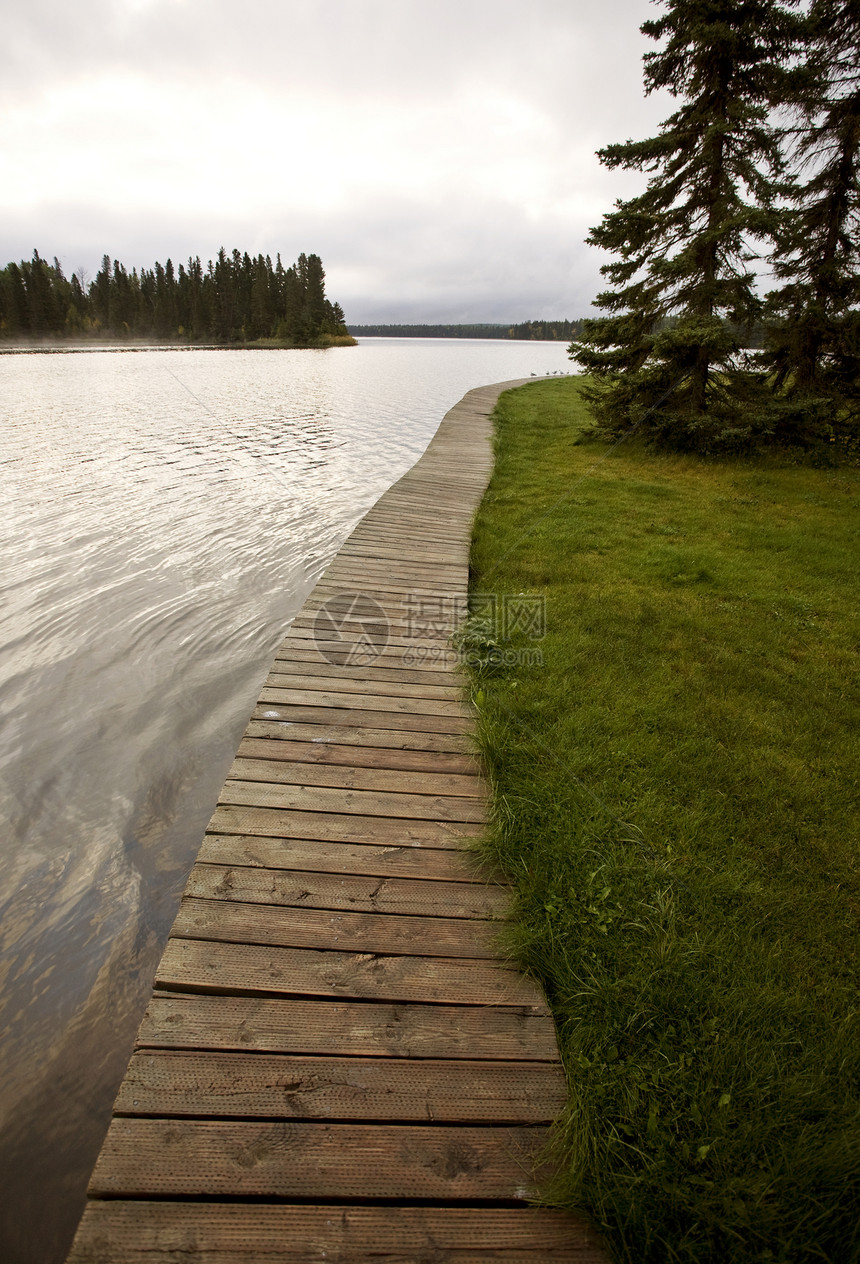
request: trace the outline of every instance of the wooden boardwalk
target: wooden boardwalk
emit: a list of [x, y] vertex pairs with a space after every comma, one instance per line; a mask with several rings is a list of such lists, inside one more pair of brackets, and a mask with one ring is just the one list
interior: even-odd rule
[[470, 746], [471, 721], [447, 639], [463, 613], [472, 518], [492, 470], [489, 415], [502, 385], [472, 391], [448, 413], [425, 455], [366, 515], [315, 587], [281, 646], [228, 776], [182, 900], [90, 1187], [88, 1204], [69, 1258], [74, 1264], [350, 1262], [605, 1261], [594, 1232], [578, 1217], [528, 1206], [548, 1125], [567, 1097], [552, 1020], [538, 989], [499, 957], [497, 930], [506, 908], [507, 892], [478, 867], [470, 849], [484, 819], [486, 790]]

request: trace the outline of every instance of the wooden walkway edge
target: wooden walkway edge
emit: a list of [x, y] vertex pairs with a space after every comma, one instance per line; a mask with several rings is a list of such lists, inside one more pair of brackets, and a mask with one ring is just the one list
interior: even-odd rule
[[68, 1264], [210, 1264], [389, 1261], [605, 1264], [606, 1256], [585, 1218], [533, 1206], [546, 1130], [567, 1099], [552, 1018], [537, 988], [501, 958], [496, 936], [507, 907], [507, 891], [477, 864], [471, 847], [484, 822], [486, 788], [470, 742], [471, 720], [448, 639], [465, 612], [472, 521], [492, 468], [490, 415], [504, 383], [471, 391], [445, 417], [423, 457], [365, 516], [316, 585], [283, 641], [242, 740], [186, 887], [89, 1190]]

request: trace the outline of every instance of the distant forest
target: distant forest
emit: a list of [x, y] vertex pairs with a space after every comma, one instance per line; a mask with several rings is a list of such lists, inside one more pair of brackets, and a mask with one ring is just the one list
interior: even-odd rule
[[410, 325], [406, 324], [350, 325], [349, 332], [355, 336], [461, 338], [570, 341], [579, 337], [581, 321], [528, 321], [517, 324], [466, 324]]
[[304, 347], [351, 344], [341, 306], [326, 299], [324, 270], [320, 256], [301, 254], [295, 264], [284, 269], [279, 254], [274, 266], [269, 256], [253, 258], [236, 250], [228, 255], [222, 247], [215, 261], [203, 265], [198, 256], [175, 268], [172, 261], [129, 272], [120, 262], [105, 255], [95, 279], [90, 282], [82, 269], [67, 279], [57, 258], [50, 265], [35, 250], [32, 260], [10, 263], [0, 271], [0, 340], [105, 339], [231, 344], [256, 343]]

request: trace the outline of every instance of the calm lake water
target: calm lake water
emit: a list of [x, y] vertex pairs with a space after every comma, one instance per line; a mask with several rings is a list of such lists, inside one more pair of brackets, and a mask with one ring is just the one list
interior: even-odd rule
[[0, 1258], [7, 1264], [50, 1264], [64, 1259], [82, 1209], [84, 1193], [188, 871], [275, 648], [317, 577], [363, 513], [420, 456], [446, 410], [475, 385], [569, 369], [564, 344], [371, 339], [354, 348], [323, 351], [167, 351], [0, 355], [0, 471], [4, 510], [0, 524], [0, 694], [4, 724], [0, 736], [0, 910]]

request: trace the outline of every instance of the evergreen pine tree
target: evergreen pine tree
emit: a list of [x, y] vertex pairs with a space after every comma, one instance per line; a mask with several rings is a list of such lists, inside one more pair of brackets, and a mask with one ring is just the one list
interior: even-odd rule
[[252, 277], [250, 299], [250, 309], [248, 317], [248, 336], [253, 339], [266, 338], [272, 335], [275, 322], [273, 306], [270, 296], [272, 273], [271, 260], [260, 255], [252, 262]]
[[98, 329], [107, 329], [109, 325], [110, 291], [111, 287], [112, 263], [109, 254], [104, 254], [102, 261], [102, 265], [90, 287], [89, 296], [93, 312], [94, 325]]
[[124, 267], [118, 260], [114, 260], [110, 300], [110, 331], [112, 335], [124, 338], [134, 335], [137, 310], [137, 298], [131, 281]]
[[860, 6], [856, 0], [813, 0], [808, 16], [808, 58], [798, 78], [795, 100], [801, 123], [794, 136], [794, 160], [806, 179], [792, 194], [792, 208], [782, 221], [773, 262], [775, 276], [785, 284], [768, 296], [772, 325], [766, 362], [772, 373], [776, 396], [775, 423], [778, 434], [787, 440], [811, 441], [843, 431], [856, 434], [860, 420], [860, 140]]
[[66, 333], [72, 336], [76, 336], [83, 332], [84, 326], [84, 319], [88, 311], [88, 301], [82, 287], [80, 278], [77, 273], [73, 273], [70, 283], [70, 293], [64, 325]]
[[278, 336], [288, 342], [300, 343], [304, 335], [302, 326], [303, 288], [298, 269], [298, 264], [286, 268], [283, 279], [283, 316], [278, 328]]
[[[225, 342], [232, 340], [235, 303], [235, 285], [233, 260], [227, 254], [222, 246], [218, 252], [213, 275], [213, 283], [215, 295], [215, 313], [214, 336], [218, 341]], [[234, 251], [233, 259], [239, 253]]]
[[22, 261], [21, 268], [26, 291], [30, 334], [42, 337], [63, 331], [65, 313], [59, 297], [58, 284], [66, 286], [65, 279], [59, 274], [34, 249], [32, 261]]
[[29, 333], [29, 317], [27, 305], [27, 297], [23, 274], [20, 267], [11, 261], [4, 270], [4, 283], [0, 292], [2, 303], [0, 307], [0, 325], [5, 336]]
[[153, 335], [155, 331], [156, 279], [153, 270], [142, 269], [140, 275], [139, 304], [139, 314], [137, 328], [139, 336], [148, 337]]
[[305, 320], [309, 339], [315, 339], [323, 332], [326, 319], [325, 275], [321, 259], [317, 254], [307, 256], [305, 302]]
[[188, 259], [187, 271], [185, 320], [188, 335], [194, 339], [202, 337], [204, 326], [203, 270], [199, 255]]
[[595, 305], [612, 314], [585, 322], [570, 354], [594, 380], [588, 394], [599, 428], [611, 436], [640, 421], [654, 437], [681, 447], [709, 448], [746, 441], [755, 430], [759, 414], [748, 406], [754, 379], [737, 364], [745, 332], [761, 315], [749, 250], [751, 240], [772, 233], [783, 165], [778, 139], [767, 117], [781, 66], [791, 43], [795, 22], [779, 0], [663, 0], [667, 12], [642, 26], [643, 33], [665, 45], [644, 57], [646, 94], [663, 87], [682, 102], [653, 138], [608, 146], [598, 154], [604, 166], [652, 172], [644, 193], [628, 201], [619, 201], [587, 240], [617, 256], [600, 270], [615, 287], [600, 294]]

